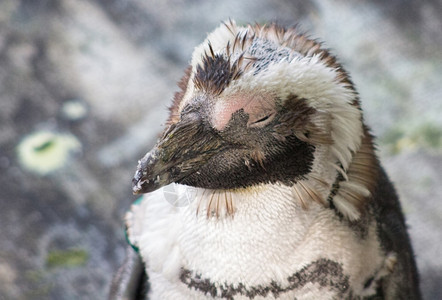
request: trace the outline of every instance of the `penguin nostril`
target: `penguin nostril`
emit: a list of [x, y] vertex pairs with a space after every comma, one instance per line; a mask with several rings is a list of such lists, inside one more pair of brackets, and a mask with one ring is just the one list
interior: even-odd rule
[[273, 111], [272, 113], [259, 118], [259, 119], [256, 120], [248, 123], [247, 126], [247, 127], [252, 128], [259, 127], [263, 127], [269, 124], [274, 118], [276, 114]]
[[254, 123], [254, 124], [265, 121], [265, 120], [269, 119], [270, 115], [266, 116], [260, 119], [255, 122]]

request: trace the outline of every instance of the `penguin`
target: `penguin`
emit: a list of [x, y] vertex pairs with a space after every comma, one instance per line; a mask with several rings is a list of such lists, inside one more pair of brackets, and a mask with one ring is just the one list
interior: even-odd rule
[[128, 238], [133, 249], [129, 248], [126, 262], [114, 277], [110, 299], [420, 299], [417, 267], [398, 197], [375, 153], [374, 138], [364, 121], [358, 94], [348, 74], [334, 56], [317, 41], [309, 38], [295, 27], [286, 28], [276, 24], [239, 26], [232, 20], [223, 23], [195, 48], [190, 64], [179, 84], [180, 91], [175, 94], [165, 129], [155, 146], [139, 162], [132, 182], [134, 194], [145, 194], [130, 209], [125, 218]]

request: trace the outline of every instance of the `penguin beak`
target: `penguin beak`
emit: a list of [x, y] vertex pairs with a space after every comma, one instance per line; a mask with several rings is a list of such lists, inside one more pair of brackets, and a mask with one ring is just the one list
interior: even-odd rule
[[132, 180], [132, 186], [133, 194], [141, 194], [151, 192], [172, 182], [170, 179], [170, 175], [164, 163], [161, 163], [161, 158], [162, 154], [156, 145], [155, 148], [146, 154], [138, 163], [137, 169], [134, 176]]
[[152, 192], [160, 188], [173, 182], [179, 182], [186, 177], [194, 173], [212, 157], [223, 147], [223, 141], [211, 130], [207, 130], [201, 121], [198, 117], [193, 117], [179, 122], [170, 126], [159, 140], [153, 149], [149, 152], [139, 161], [137, 169], [132, 182], [132, 189], [134, 194], [140, 194]]

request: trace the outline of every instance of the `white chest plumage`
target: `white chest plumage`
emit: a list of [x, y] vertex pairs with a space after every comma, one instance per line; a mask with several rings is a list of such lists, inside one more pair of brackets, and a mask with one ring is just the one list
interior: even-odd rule
[[[127, 216], [128, 231], [131, 242], [138, 247], [145, 262], [151, 288], [150, 295], [151, 299], [201, 299], [219, 297], [235, 299], [263, 298], [294, 299], [312, 299], [375, 294], [375, 285], [364, 286], [369, 278], [381, 276], [388, 260], [380, 248], [375, 232], [374, 224], [369, 226], [367, 233], [359, 234], [345, 222], [341, 221], [333, 211], [313, 202], [307, 211], [293, 200], [290, 187], [268, 184], [246, 192], [223, 192], [217, 195], [181, 185], [173, 185], [177, 200], [183, 203], [189, 196], [196, 198], [184, 207], [173, 206], [165, 199], [163, 188], [146, 196], [139, 205], [134, 205]], [[219, 215], [206, 213], [210, 201], [218, 201]], [[235, 214], [228, 214], [226, 201], [234, 206]]]

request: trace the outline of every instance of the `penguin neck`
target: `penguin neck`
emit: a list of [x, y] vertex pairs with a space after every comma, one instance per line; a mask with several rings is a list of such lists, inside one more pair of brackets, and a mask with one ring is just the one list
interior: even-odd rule
[[241, 233], [245, 233], [244, 228], [260, 230], [264, 230], [268, 232], [282, 232], [286, 230], [291, 236], [292, 242], [302, 239], [305, 233], [321, 211], [329, 210], [319, 203], [309, 202], [308, 207], [301, 201], [297, 197], [296, 191], [292, 187], [279, 184], [266, 184], [246, 189], [232, 190], [212, 190], [187, 188], [195, 194], [195, 199], [186, 210], [189, 219], [186, 222], [193, 223], [189, 218], [194, 219], [196, 226], [216, 226], [219, 228], [223, 228], [232, 233], [236, 232]]
[[[324, 228], [333, 227], [337, 221], [336, 214], [331, 210], [318, 203], [313, 203], [307, 208], [293, 198], [292, 187], [275, 184], [266, 184], [254, 189], [245, 191], [209, 191], [188, 206], [180, 210], [178, 234], [182, 261], [187, 262], [182, 267], [196, 272], [216, 281], [223, 282], [228, 278], [230, 282], [246, 282], [250, 284], [262, 284], [270, 282], [276, 274], [284, 274], [281, 278], [287, 278], [293, 271], [307, 261], [311, 261], [319, 256], [317, 248], [322, 250], [324, 238]], [[234, 208], [234, 213], [229, 213], [225, 202], [231, 200]], [[218, 213], [209, 207], [216, 207], [215, 203], [219, 198]], [[286, 257], [291, 257], [289, 266]], [[224, 271], [214, 272], [220, 270], [221, 265]]]
[[290, 218], [296, 217], [294, 214], [302, 216], [313, 214], [309, 211], [312, 206], [328, 207], [326, 200], [334, 179], [331, 179], [327, 186], [330, 189], [325, 189], [318, 185], [316, 180], [306, 180], [300, 181], [291, 186], [278, 183], [272, 184], [262, 184], [244, 188], [228, 190], [214, 190], [201, 188], [197, 188], [181, 185], [176, 185], [177, 195], [181, 195], [179, 202], [189, 204], [189, 210], [194, 213], [200, 218], [215, 220], [234, 218], [240, 215], [259, 215], [268, 214], [276, 218], [281, 218], [284, 212], [290, 212]]

